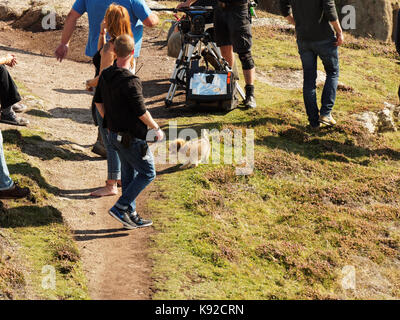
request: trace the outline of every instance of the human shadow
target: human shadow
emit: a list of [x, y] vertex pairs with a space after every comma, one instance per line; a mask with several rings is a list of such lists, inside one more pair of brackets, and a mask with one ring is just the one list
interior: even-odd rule
[[124, 237], [129, 236], [129, 235], [130, 234], [126, 233], [126, 229], [121, 228], [119, 229], [110, 229], [88, 230], [76, 230], [73, 232], [75, 241], [86, 241], [98, 239], [108, 239]]
[[10, 47], [2, 46], [0, 44], [0, 50], [17, 53], [34, 56], [41, 57], [51, 57], [50, 55], [40, 54], [28, 51], [21, 49], [14, 48]]
[[157, 175], [160, 176], [167, 174], [171, 174], [177, 172], [181, 170], [180, 168], [181, 164], [177, 164], [179, 165], [172, 166], [167, 168], [160, 171], [157, 171]]
[[62, 213], [57, 209], [51, 206], [40, 207], [38, 206], [21, 206], [8, 209], [2, 208], [0, 210], [0, 228], [14, 228], [33, 227], [37, 227], [49, 225], [56, 223], [61, 224], [63, 223]]
[[97, 161], [103, 159], [96, 157], [91, 157], [84, 153], [80, 152], [74, 152], [65, 148], [61, 147], [65, 145], [72, 144], [71, 142], [63, 140], [59, 141], [50, 141], [46, 140], [39, 136], [32, 136], [22, 137], [21, 133], [17, 130], [9, 130], [3, 131], [4, 138], [9, 144], [13, 144], [20, 148], [22, 152], [34, 157], [36, 157], [42, 160], [51, 160], [55, 158], [59, 158], [63, 160], [74, 161], [83, 161], [92, 160]]
[[62, 107], [64, 108], [57, 107], [56, 108], [50, 109], [48, 112], [53, 118], [58, 119], [69, 119], [82, 124], [94, 124], [93, 120], [92, 113], [89, 107], [85, 108], [70, 108]]
[[93, 93], [83, 89], [67, 89], [57, 88], [52, 90], [59, 93], [68, 94], [80, 94], [93, 95]]

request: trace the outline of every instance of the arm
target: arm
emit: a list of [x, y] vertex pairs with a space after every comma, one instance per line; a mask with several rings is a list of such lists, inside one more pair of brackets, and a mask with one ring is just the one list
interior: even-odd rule
[[159, 22], [159, 18], [157, 14], [153, 13], [151, 13], [143, 22], [144, 25], [148, 27], [152, 27], [156, 26]]
[[[100, 73], [99, 75], [101, 75], [102, 71], [107, 68], [113, 65], [115, 58], [114, 52], [112, 44], [108, 43], [107, 43], [101, 51], [101, 58]], [[97, 87], [99, 78], [99, 76], [95, 78], [87, 81], [86, 84], [87, 89], [94, 87]]]
[[177, 6], [177, 9], [184, 7], [190, 7], [193, 3], [197, 1], [198, 0], [186, 0], [185, 2], [181, 3]]
[[102, 118], [104, 118], [105, 112], [104, 104], [102, 103], [95, 103], [96, 107]]
[[106, 27], [104, 19], [102, 23], [101, 22], [100, 33], [98, 43], [98, 50], [102, 50], [101, 49], [106, 43]]
[[156, 123], [151, 115], [147, 110], [146, 113], [140, 117], [139, 118], [142, 122], [150, 128], [157, 131], [157, 130], [161, 129], [160, 128], [157, 123]]
[[339, 21], [337, 12], [335, 2], [334, 0], [323, 0], [323, 5], [324, 13], [326, 17], [334, 29], [336, 33], [337, 41], [335, 44], [336, 46], [340, 46], [343, 44], [344, 40], [343, 32]]
[[77, 20], [82, 16], [78, 12], [73, 9], [72, 9], [68, 15], [66, 20], [65, 23], [63, 31], [60, 45], [57, 48], [55, 52], [58, 61], [62, 62], [63, 59], [67, 56], [69, 43], [76, 26], [77, 22]]
[[338, 19], [335, 21], [331, 22], [331, 24], [334, 29], [336, 33], [337, 41], [335, 44], [336, 46], [340, 46], [342, 45], [344, 41], [344, 37], [343, 32], [341, 26]]

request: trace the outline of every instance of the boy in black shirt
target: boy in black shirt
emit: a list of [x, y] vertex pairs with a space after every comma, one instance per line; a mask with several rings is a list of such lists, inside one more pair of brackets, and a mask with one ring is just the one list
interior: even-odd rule
[[100, 76], [94, 100], [97, 108], [104, 121], [102, 125], [110, 131], [109, 138], [120, 156], [121, 164], [122, 195], [114, 206], [110, 209], [109, 214], [123, 224], [125, 228], [130, 229], [152, 225], [152, 221], [143, 219], [136, 213], [136, 198], [156, 176], [153, 156], [147, 144], [146, 139], [148, 128], [155, 130], [157, 139], [162, 141], [164, 134], [145, 107], [142, 91], [142, 85], [140, 79], [129, 71], [130, 60], [134, 52], [134, 40], [128, 35], [122, 35], [114, 41], [114, 50], [117, 56], [117, 64], [104, 70]]

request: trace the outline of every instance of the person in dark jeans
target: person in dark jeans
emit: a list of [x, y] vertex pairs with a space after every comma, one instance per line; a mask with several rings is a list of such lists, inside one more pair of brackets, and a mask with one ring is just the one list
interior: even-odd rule
[[24, 111], [28, 108], [19, 102], [21, 101], [21, 97], [18, 91], [18, 89], [7, 69], [6, 66], [10, 67], [14, 67], [17, 63], [17, 58], [13, 55], [8, 55], [4, 57], [0, 57], [0, 97], [1, 107], [0, 122], [14, 125], [25, 126], [29, 124], [29, 121], [20, 117], [17, 117], [15, 113]]
[[122, 195], [117, 202], [109, 211], [110, 215], [123, 224], [126, 229], [151, 226], [152, 220], [143, 220], [136, 211], [136, 199], [146, 186], [154, 180], [156, 175], [153, 156], [147, 144], [146, 139], [149, 127], [154, 130], [158, 140], [164, 139], [164, 134], [145, 107], [141, 81], [129, 70], [131, 58], [134, 51], [134, 39], [128, 35], [121, 35], [114, 42], [114, 48], [117, 58], [116, 64], [106, 69], [101, 73], [95, 95], [95, 103], [98, 110], [103, 119], [103, 126], [109, 130], [109, 140], [117, 151], [121, 161], [121, 171]]
[[[222, 55], [232, 68], [235, 63], [235, 57], [234, 53], [237, 53], [241, 61], [245, 83], [246, 98], [244, 104], [246, 108], [256, 108], [255, 91], [254, 83], [255, 79], [255, 66], [251, 51], [252, 43], [251, 17], [248, 0], [219, 0], [215, 6], [214, 15], [214, 25], [216, 42], [221, 51]], [[197, 0], [186, 0], [186, 2], [178, 5], [177, 8], [190, 6]]]
[[[288, 21], [296, 26], [297, 41], [299, 52], [303, 66], [304, 76], [303, 93], [306, 110], [311, 127], [315, 129], [319, 128], [321, 123], [332, 127], [336, 123], [331, 113], [335, 104], [339, 75], [339, 64], [338, 47], [343, 44], [344, 38], [342, 30], [339, 22], [334, 0], [280, 0], [281, 11]], [[318, 108], [316, 91], [317, 69], [317, 64], [318, 56], [322, 60], [327, 76], [321, 99], [321, 109]]]

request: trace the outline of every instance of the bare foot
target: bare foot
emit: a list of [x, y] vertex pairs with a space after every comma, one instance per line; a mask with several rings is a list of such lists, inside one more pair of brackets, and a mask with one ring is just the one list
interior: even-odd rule
[[112, 185], [107, 185], [95, 191], [90, 194], [91, 196], [100, 197], [109, 196], [113, 196], [118, 194], [118, 192], [116, 184]]

